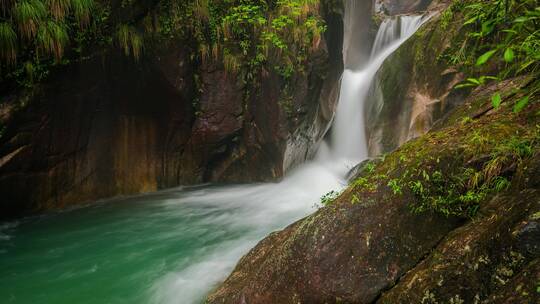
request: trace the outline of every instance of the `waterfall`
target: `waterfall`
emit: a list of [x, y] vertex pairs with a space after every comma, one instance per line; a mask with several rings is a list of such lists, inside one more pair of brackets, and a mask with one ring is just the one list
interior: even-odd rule
[[[350, 168], [368, 156], [364, 122], [364, 103], [376, 73], [386, 58], [417, 30], [426, 18], [403, 16], [386, 20], [382, 23], [370, 56], [365, 44], [350, 43], [343, 46], [350, 56], [357, 51], [366, 62], [352, 56], [345, 57], [347, 69], [343, 72], [340, 97], [333, 124], [330, 138], [320, 146], [315, 159], [293, 170], [280, 182], [248, 185], [202, 186], [172, 189], [152, 194], [128, 198], [117, 198], [114, 203], [97, 205], [17, 224], [18, 232], [13, 232], [10, 227], [0, 227], [0, 241], [13, 241], [16, 245], [0, 247], [0, 268], [9, 269], [8, 275], [0, 277], [0, 292], [9, 301], [16, 298], [22, 303], [62, 302], [71, 302], [75, 296], [78, 304], [92, 303], [98, 299], [103, 303], [123, 303], [190, 304], [201, 303], [208, 292], [227, 277], [241, 257], [272, 231], [282, 229], [291, 223], [313, 212], [322, 195], [332, 190], [340, 190], [347, 186], [346, 176]], [[346, 39], [365, 34], [357, 30], [358, 19], [349, 14], [344, 26], [348, 29]], [[348, 0], [348, 9], [359, 9], [357, 0]], [[39, 286], [28, 293], [28, 286]]]
[[422, 25], [426, 18], [421, 16], [398, 16], [386, 20], [382, 23], [376, 36], [369, 62], [366, 66], [358, 70], [346, 69], [343, 74], [339, 100], [331, 136], [330, 155], [335, 159], [349, 165], [353, 165], [368, 157], [364, 118], [364, 104], [367, 98], [370, 87], [377, 72], [386, 59], [390, 55]]
[[[197, 197], [190, 196], [189, 200], [198, 199], [197, 207], [214, 195], [211, 202], [217, 206], [228, 206], [232, 201], [235, 207], [234, 211], [226, 209], [230, 214], [222, 215], [229, 225], [246, 226], [251, 232], [232, 242], [221, 244], [218, 250], [209, 250], [208, 256], [198, 262], [165, 277], [156, 284], [152, 302], [171, 304], [176, 303], [182, 297], [186, 303], [196, 303], [205, 292], [228, 274], [238, 259], [264, 235], [312, 212], [312, 207], [322, 195], [331, 190], [341, 190], [348, 184], [345, 178], [350, 168], [368, 157], [364, 121], [364, 103], [376, 73], [386, 58], [419, 28], [425, 19], [420, 16], [402, 16], [387, 20], [381, 25], [371, 57], [361, 70], [347, 69], [343, 73], [339, 101], [333, 125], [330, 140], [322, 143], [314, 160], [303, 165], [292, 171], [284, 180], [277, 184], [248, 185], [219, 189], [220, 195], [215, 195], [214, 190], [208, 190], [204, 195]], [[355, 31], [348, 26], [354, 19], [349, 16], [345, 21], [345, 27], [349, 29], [347, 35], [354, 35]], [[355, 46], [347, 43], [344, 47], [344, 52], [348, 51]], [[346, 66], [359, 66], [354, 63]]]
[[[181, 297], [188, 303], [196, 303], [205, 292], [231, 271], [235, 261], [239, 258], [264, 235], [297, 219], [311, 212], [313, 204], [324, 194], [331, 190], [340, 190], [347, 186], [346, 176], [350, 168], [368, 157], [364, 121], [364, 103], [376, 73], [386, 58], [390, 55], [421, 26], [426, 19], [420, 16], [401, 16], [384, 21], [379, 30], [371, 57], [365, 67], [358, 70], [346, 69], [343, 74], [339, 101], [334, 121], [330, 140], [321, 144], [314, 160], [303, 165], [292, 171], [284, 180], [277, 184], [250, 185], [220, 189], [220, 194], [211, 199], [216, 206], [226, 206], [233, 202], [236, 209], [224, 218], [233, 225], [242, 225], [253, 231], [238, 240], [220, 245], [218, 251], [211, 250], [208, 256], [201, 261], [165, 277], [155, 286], [153, 302], [171, 304], [176, 303]], [[214, 191], [207, 191], [203, 196], [188, 198], [201, 200], [197, 205], [203, 204]], [[347, 22], [352, 22], [353, 18], [345, 19], [345, 27], [349, 29], [348, 35], [354, 35], [354, 30], [350, 29]], [[344, 52], [353, 45], [345, 45]], [[240, 218], [234, 213], [241, 213]]]
[[373, 45], [371, 56], [371, 59], [375, 57], [392, 44], [401, 40], [409, 38], [423, 23], [426, 18], [419, 16], [410, 16], [404, 15], [389, 18], [383, 21], [380, 26]]

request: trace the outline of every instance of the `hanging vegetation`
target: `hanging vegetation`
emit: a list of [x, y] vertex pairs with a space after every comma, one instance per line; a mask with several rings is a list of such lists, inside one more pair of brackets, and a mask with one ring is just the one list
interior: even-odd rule
[[13, 1], [3, 0], [0, 15], [0, 59], [3, 64], [11, 65], [16, 63], [18, 57], [25, 56], [35, 56], [42, 58], [50, 57], [60, 61], [70, 40], [70, 33], [77, 30], [73, 28], [74, 24], [82, 29], [88, 25], [94, 4], [93, 0], [21, 0]]
[[[193, 57], [201, 62], [218, 64], [231, 73], [242, 72], [244, 81], [253, 80], [259, 71], [272, 69], [287, 79], [295, 72], [302, 73], [310, 55], [318, 46], [326, 26], [319, 12], [319, 6], [322, 0], [232, 0], [228, 1], [208, 0], [162, 0], [146, 7], [144, 13], [132, 17], [132, 12], [142, 4], [135, 1], [122, 1], [119, 8], [106, 1], [86, 0], [0, 0], [0, 68], [3, 72], [0, 81], [13, 80], [24, 86], [32, 86], [34, 82], [28, 82], [29, 78], [39, 81], [45, 77], [52, 65], [75, 59], [85, 45], [92, 45], [93, 52], [111, 46], [117, 46], [127, 56], [139, 60], [145, 51], [173, 40], [186, 41], [192, 50]], [[33, 70], [36, 77], [30, 77], [28, 70]], [[33, 69], [28, 69], [28, 65], [34, 65]], [[73, 54], [66, 58], [66, 53]]]

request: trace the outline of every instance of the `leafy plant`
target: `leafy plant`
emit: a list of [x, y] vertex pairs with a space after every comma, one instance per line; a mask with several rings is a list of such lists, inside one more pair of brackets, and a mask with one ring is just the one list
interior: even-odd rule
[[455, 86], [455, 88], [456, 88], [477, 87], [486, 84], [488, 80], [496, 80], [499, 78], [492, 76], [481, 76], [478, 78], [467, 78], [465, 82], [462, 83]]
[[[468, 72], [477, 74], [482, 73], [486, 70], [485, 65], [490, 64], [497, 67], [499, 74], [496, 79], [489, 76], [472, 77], [454, 88], [474, 87], [486, 84], [486, 80], [502, 80], [519, 75], [530, 74], [536, 79], [530, 94], [525, 98], [518, 101], [514, 107], [514, 112], [518, 113], [528, 105], [529, 99], [540, 91], [540, 35], [538, 24], [540, 17], [540, 8], [535, 0], [496, 0], [488, 1], [468, 0], [465, 5], [459, 4], [463, 9], [465, 22], [463, 24], [467, 32], [461, 48], [453, 54], [452, 58], [459, 58], [459, 60], [449, 61], [453, 64], [467, 64], [464, 58], [470, 56], [476, 57], [475, 65], [470, 67]], [[500, 104], [499, 98], [494, 96], [492, 103], [496, 109]]]
[[[82, 43], [85, 36], [89, 32], [98, 33], [101, 24], [105, 23], [108, 19], [102, 19], [100, 13], [96, 9], [96, 2], [92, 0], [7, 0], [1, 1], [0, 18], [0, 67], [2, 74], [0, 82], [12, 81], [25, 87], [30, 87], [35, 81], [39, 81], [45, 77], [52, 66], [69, 62], [64, 57], [68, 48], [76, 43]], [[91, 24], [91, 15], [98, 18]], [[80, 45], [73, 50], [80, 52]]]
[[125, 24], [121, 24], [118, 28], [117, 33], [117, 38], [119, 45], [127, 56], [133, 55], [133, 56], [137, 61], [140, 57], [144, 46], [142, 37], [134, 27]]
[[334, 202], [336, 198], [340, 195], [340, 192], [339, 192], [332, 190], [321, 197], [320, 201], [323, 206], [327, 206]]
[[389, 181], [387, 185], [390, 187], [395, 195], [399, 195], [402, 194], [402, 189], [400, 185], [398, 180], [397, 179], [393, 179]]
[[499, 107], [502, 101], [502, 99], [500, 93], [495, 93], [492, 97], [491, 99], [493, 107], [496, 109]]
[[17, 36], [10, 23], [4, 22], [0, 22], [0, 57], [4, 59], [7, 63], [12, 64], [16, 61], [17, 51]]

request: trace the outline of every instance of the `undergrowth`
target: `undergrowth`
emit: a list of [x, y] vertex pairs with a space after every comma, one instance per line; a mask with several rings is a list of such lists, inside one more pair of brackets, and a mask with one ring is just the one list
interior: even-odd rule
[[[471, 132], [456, 131], [451, 129], [435, 132], [406, 144], [397, 151], [384, 157], [384, 161], [377, 164], [373, 170], [357, 178], [351, 183], [352, 193], [351, 200], [358, 201], [358, 194], [364, 196], [381, 191], [388, 191], [392, 195], [410, 199], [409, 206], [413, 213], [435, 212], [447, 216], [472, 217], [476, 214], [481, 203], [490, 196], [508, 189], [515, 171], [527, 159], [533, 156], [540, 145], [540, 124], [533, 128], [519, 127], [510, 122], [501, 121], [484, 125], [478, 124], [473, 127]], [[461, 136], [462, 140], [456, 141], [451, 140]]]
[[[0, 80], [1, 90], [14, 90], [13, 82], [19, 87], [30, 88], [47, 78], [54, 66], [68, 64], [72, 61], [89, 58], [94, 53], [116, 47], [126, 55], [138, 61], [154, 48], [180, 41], [190, 55], [190, 61], [201, 64], [215, 64], [238, 77], [246, 88], [256, 88], [262, 75], [272, 71], [283, 77], [283, 101], [290, 97], [285, 89], [293, 75], [304, 73], [313, 53], [317, 50], [327, 26], [320, 14], [320, 5], [330, 7], [339, 5], [335, 0], [173, 0], [160, 0], [150, 3], [133, 0], [127, 1], [73, 0], [1, 0], [0, 19], [0, 69], [2, 73]], [[245, 98], [250, 98], [247, 91]]]
[[[493, 81], [500, 81], [517, 76], [528, 75], [533, 79], [533, 83], [512, 106], [514, 112], [519, 113], [529, 104], [537, 101], [540, 90], [540, 7], [537, 1], [531, 0], [494, 0], [488, 1], [469, 0], [465, 1], [456, 1], [442, 14], [440, 25], [443, 28], [449, 27], [450, 22], [458, 22], [462, 33], [457, 41], [453, 41], [452, 46], [441, 55], [449, 64], [459, 67], [468, 77], [465, 81], [457, 85], [456, 89], [472, 88], [482, 86]], [[499, 92], [495, 92], [491, 98], [492, 106], [497, 109], [507, 99]]]

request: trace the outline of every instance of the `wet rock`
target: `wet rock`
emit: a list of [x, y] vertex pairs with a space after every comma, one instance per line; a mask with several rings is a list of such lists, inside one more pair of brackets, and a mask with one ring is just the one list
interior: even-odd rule
[[369, 165], [376, 165], [376, 164], [381, 162], [383, 158], [375, 158], [371, 159], [367, 159], [361, 162], [355, 166], [347, 173], [346, 178], [349, 182], [367, 173], [369, 173], [367, 169]]
[[433, 0], [376, 0], [376, 6], [377, 10], [386, 14], [393, 15], [410, 13], [424, 11], [427, 9]]
[[248, 254], [243, 258], [228, 279], [215, 291], [209, 297], [207, 303], [369, 303], [376, 299], [381, 291], [390, 288], [409, 269], [418, 263], [439, 242], [441, 238], [457, 225], [456, 220], [449, 220], [435, 215], [421, 216], [414, 215], [409, 211], [405, 200], [391, 200], [382, 192], [365, 199], [364, 203], [352, 205], [347, 200], [347, 195], [342, 196], [333, 208], [325, 208], [279, 232], [274, 233], [260, 243]]
[[[450, 233], [432, 253], [403, 277], [396, 286], [381, 296], [377, 303], [453, 303], [457, 301], [463, 303], [492, 303], [488, 298], [503, 291], [510, 282], [527, 270], [532, 259], [537, 259], [540, 255], [529, 250], [540, 244], [538, 237], [532, 237], [526, 229], [537, 224], [529, 219], [531, 215], [540, 210], [540, 192], [531, 189], [522, 191], [518, 195], [514, 194], [495, 198], [481, 210], [481, 216]], [[504, 296], [506, 303], [513, 303], [508, 296]], [[532, 298], [539, 297], [533, 293]]]
[[[285, 172], [312, 155], [318, 142], [325, 133], [337, 98], [340, 74], [343, 68], [342, 53], [343, 25], [341, 15], [322, 4], [321, 11], [327, 20], [328, 31], [318, 45], [304, 72], [293, 75], [292, 85], [295, 89], [291, 113], [287, 113], [281, 100], [282, 80], [275, 72], [269, 71], [257, 76], [260, 89], [246, 88], [238, 74], [225, 72], [220, 64], [197, 62], [189, 41], [174, 41], [155, 48], [137, 63], [116, 50], [106, 50], [103, 54], [62, 67], [30, 95], [14, 94], [0, 110], [0, 191], [4, 197], [0, 206], [0, 219], [118, 195], [141, 193], [179, 185], [209, 182], [245, 182], [274, 180], [282, 177]], [[247, 89], [253, 94], [245, 95]]]

